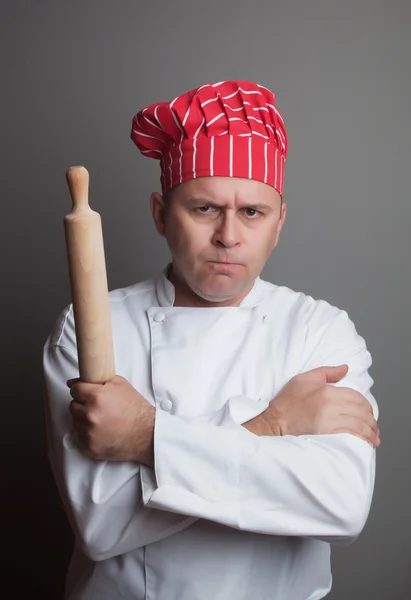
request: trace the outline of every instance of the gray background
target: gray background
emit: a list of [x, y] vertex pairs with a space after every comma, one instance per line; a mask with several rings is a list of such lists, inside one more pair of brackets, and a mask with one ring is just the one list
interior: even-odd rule
[[411, 145], [410, 95], [411, 2], [395, 0], [254, 1], [243, 7], [241, 1], [50, 1], [1, 3], [1, 196], [1, 351], [2, 497], [10, 578], [14, 592], [38, 592], [43, 599], [59, 599], [71, 539], [45, 456], [41, 359], [42, 346], [57, 314], [70, 301], [62, 220], [71, 207], [64, 174], [68, 166], [82, 163], [91, 171], [90, 201], [103, 219], [110, 289], [151, 276], [164, 266], [168, 256], [164, 242], [156, 236], [149, 212], [149, 193], [160, 186], [157, 162], [143, 158], [129, 138], [131, 119], [137, 110], [156, 100], [170, 100], [180, 93], [207, 82], [238, 78], [254, 80], [274, 90], [288, 129], [290, 149], [286, 173], [286, 193], [290, 211], [281, 242], [263, 273], [264, 278], [327, 300], [347, 310], [373, 354], [374, 391], [381, 408], [382, 447], [378, 450], [378, 472], [372, 512], [363, 534], [352, 547], [333, 551], [334, 600], [405, 600], [411, 598], [411, 557], [409, 497], [411, 483], [409, 425], [410, 260], [411, 203], [409, 196]]

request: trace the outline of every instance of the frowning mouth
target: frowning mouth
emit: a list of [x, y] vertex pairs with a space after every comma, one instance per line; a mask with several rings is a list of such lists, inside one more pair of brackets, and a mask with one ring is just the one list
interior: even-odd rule
[[238, 263], [230, 261], [208, 261], [212, 264], [213, 264], [221, 266], [241, 266], [240, 263]]
[[232, 261], [210, 261], [210, 262], [218, 264], [239, 264], [239, 263]]

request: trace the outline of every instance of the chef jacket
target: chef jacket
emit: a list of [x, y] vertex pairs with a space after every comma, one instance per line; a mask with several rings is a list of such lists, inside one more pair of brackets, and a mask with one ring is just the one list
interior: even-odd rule
[[66, 600], [316, 600], [325, 596], [331, 589], [330, 544], [349, 544], [360, 534], [370, 510], [375, 474], [375, 451], [367, 442], [350, 434], [257, 436], [241, 425], [261, 413], [294, 375], [322, 366], [349, 364], [349, 373], [337, 384], [357, 390], [367, 398], [377, 419], [379, 409], [372, 395], [371, 356], [347, 313], [328, 303], [257, 278], [250, 292], [237, 307], [174, 307], [175, 290], [164, 269], [157, 278], [109, 292], [116, 372], [128, 380], [156, 409], [154, 436], [155, 466], [151, 468], [134, 462], [110, 462], [88, 458], [77, 448], [69, 411], [70, 396], [66, 381], [79, 375], [72, 305], [67, 307], [58, 319], [44, 347], [48, 452], [53, 472], [75, 536], [75, 547], [67, 579]]

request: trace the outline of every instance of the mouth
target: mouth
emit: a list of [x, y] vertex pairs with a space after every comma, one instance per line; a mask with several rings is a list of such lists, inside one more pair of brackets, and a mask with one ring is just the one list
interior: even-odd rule
[[230, 261], [209, 261], [209, 262], [217, 267], [224, 268], [233, 268], [241, 265], [242, 264]]
[[238, 265], [240, 264], [235, 262], [229, 261], [208, 261], [214, 264], [229, 265]]

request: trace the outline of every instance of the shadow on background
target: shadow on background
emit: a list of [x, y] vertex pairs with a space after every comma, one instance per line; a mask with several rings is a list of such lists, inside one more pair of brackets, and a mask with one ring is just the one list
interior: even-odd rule
[[[63, 509], [47, 458], [46, 436], [44, 418], [44, 389], [41, 360], [42, 350], [41, 339], [47, 337], [46, 327], [41, 335], [42, 324], [33, 320], [32, 325], [36, 331], [28, 332], [22, 323], [28, 316], [26, 312], [15, 326], [9, 322], [7, 329], [2, 327], [2, 332], [13, 331], [12, 335], [2, 335], [3, 347], [9, 350], [2, 360], [5, 376], [2, 383], [14, 383], [3, 387], [3, 402], [7, 403], [7, 417], [2, 424], [4, 429], [3, 440], [16, 440], [12, 447], [8, 446], [3, 453], [2, 484], [2, 544], [6, 551], [2, 558], [3, 567], [15, 598], [25, 598], [37, 597], [43, 600], [60, 600], [63, 596], [65, 575], [72, 548], [73, 537]], [[37, 296], [38, 307], [35, 300], [31, 303], [30, 317], [40, 310], [41, 296]], [[27, 346], [31, 339], [33, 345]]]

